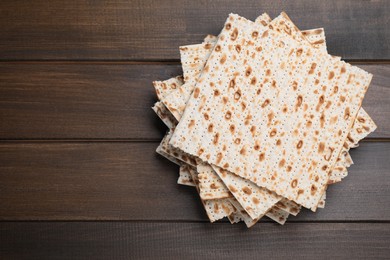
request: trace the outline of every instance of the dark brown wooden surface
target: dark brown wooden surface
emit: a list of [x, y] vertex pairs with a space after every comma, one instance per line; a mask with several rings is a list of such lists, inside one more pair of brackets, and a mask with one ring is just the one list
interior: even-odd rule
[[77, 222], [25, 223], [5, 222], [0, 224], [0, 238], [3, 242], [0, 247], [4, 258], [19, 259], [173, 259], [203, 259], [273, 259], [277, 258], [290, 259], [388, 259], [389, 255], [390, 224], [360, 223], [308, 223], [304, 224], [288, 223], [282, 227], [272, 223], [265, 223], [256, 226], [249, 230], [242, 224], [234, 225], [227, 223], [208, 224], [204, 223], [168, 223], [146, 222], [115, 222], [95, 223]]
[[[176, 259], [238, 258], [369, 259], [390, 258], [390, 228], [390, 47], [390, 2], [385, 0], [361, 1], [350, 0], [250, 1], [121, 1], [117, 0], [101, 1], [6, 1], [0, 2], [0, 259], [146, 259], [155, 258]], [[304, 209], [297, 217], [290, 217], [285, 227], [265, 220], [249, 230], [242, 224], [232, 226], [226, 220], [215, 224], [209, 224], [194, 188], [177, 185], [178, 167], [153, 152], [165, 131], [164, 126], [150, 108], [156, 100], [151, 80], [163, 80], [181, 73], [178, 47], [185, 44], [198, 43], [207, 33], [217, 34], [228, 14], [234, 12], [252, 19], [266, 10], [272, 17], [285, 10], [301, 29], [325, 27], [328, 49], [331, 54], [339, 55], [375, 75], [363, 105], [378, 125], [376, 132], [351, 153], [354, 162], [345, 181], [328, 188], [326, 207], [314, 213]]]
[[28, 59], [41, 60], [53, 59], [60, 60], [68, 59], [79, 60], [93, 59], [106, 60], [146, 60], [178, 59], [179, 55], [176, 46], [200, 42], [205, 34], [218, 34], [229, 13], [234, 12], [253, 20], [264, 11], [275, 17], [282, 11], [286, 11], [300, 29], [325, 27], [330, 53], [349, 59], [390, 59], [390, 31], [388, 30], [390, 9], [387, 0], [364, 1], [346, 0], [342, 1], [336, 0], [310, 0], [292, 1], [276, 0], [270, 1], [248, 0], [244, 2], [235, 0], [221, 1], [205, 1], [199, 2], [190, 0], [176, 1], [172, 0], [158, 1], [86, 1], [37, 0], [33, 1], [3, 1], [0, 5], [0, 22], [2, 26], [0, 54], [0, 60], [24, 60]]

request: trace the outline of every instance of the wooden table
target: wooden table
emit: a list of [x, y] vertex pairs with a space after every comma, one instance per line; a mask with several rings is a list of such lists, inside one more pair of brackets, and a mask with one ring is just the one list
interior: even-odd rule
[[[0, 1], [0, 225], [0, 259], [82, 259], [203, 258], [305, 258], [311, 259], [350, 258], [390, 258], [390, 47], [390, 4], [387, 0], [365, 1], [282, 1], [166, 1], [61, 1], [57, 0], [9, 1]], [[200, 42], [207, 33], [217, 34], [228, 14], [233, 11], [251, 19], [265, 11], [274, 17], [283, 9], [301, 29], [325, 27], [329, 52], [375, 74], [363, 106], [378, 124], [378, 130], [351, 152], [354, 162], [345, 181], [329, 187], [326, 208], [314, 213], [305, 210], [296, 217], [291, 217], [283, 227], [265, 219], [249, 230], [242, 224], [232, 225], [226, 221], [209, 224], [194, 188], [177, 185], [178, 167], [157, 155], [155, 150], [166, 129], [150, 108], [156, 100], [151, 80], [163, 80], [181, 73], [178, 46]]]

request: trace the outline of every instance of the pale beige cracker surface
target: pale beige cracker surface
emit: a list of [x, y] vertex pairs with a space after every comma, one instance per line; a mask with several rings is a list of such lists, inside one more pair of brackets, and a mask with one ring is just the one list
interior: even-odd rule
[[[186, 79], [190, 79], [193, 83], [193, 77], [198, 77], [202, 70], [204, 66], [205, 61], [210, 54], [203, 48], [198, 47], [202, 45], [189, 45], [182, 48], [181, 52], [183, 59], [182, 64], [192, 64], [183, 67], [184, 74], [187, 75]], [[325, 34], [322, 28], [303, 31], [302, 34], [303, 34], [302, 39], [307, 40], [312, 44], [319, 48], [321, 48], [326, 51], [326, 47]], [[256, 19], [257, 23], [268, 24], [269, 18], [267, 15], [263, 15]], [[209, 35], [204, 39], [204, 44], [209, 43], [215, 44], [217, 37]], [[340, 175], [339, 173], [341, 168], [338, 165], [334, 174]], [[182, 92], [177, 89], [175, 90], [180, 96], [180, 100], [183, 96]], [[345, 176], [346, 174], [346, 168], [344, 167], [342, 171]], [[338, 178], [334, 178], [331, 182], [337, 182]], [[178, 109], [179, 114], [183, 112], [182, 110]], [[210, 53], [212, 48], [208, 47]], [[335, 57], [336, 59], [340, 59], [339, 57]], [[195, 50], [201, 50], [198, 52]], [[198, 62], [203, 60], [204, 62]], [[190, 54], [186, 53], [189, 52]], [[363, 108], [360, 109], [363, 110]]]
[[[273, 28], [260, 28], [242, 17], [231, 15], [219, 37], [217, 45], [210, 57], [192, 95], [185, 112], [170, 143], [189, 153], [199, 156], [202, 160], [218, 165], [273, 191], [308, 208], [316, 207], [328, 180], [328, 173], [333, 165], [360, 106], [365, 92], [371, 79], [371, 75], [357, 68], [343, 62], [336, 62], [326, 53], [314, 48], [302, 41], [294, 40], [288, 35], [295, 27], [288, 26], [286, 21], [281, 26], [282, 17], [275, 22]], [[229, 47], [240, 50], [236, 53], [230, 52]], [[261, 42], [250, 39], [261, 37]], [[273, 173], [269, 170], [284, 168]], [[294, 75], [287, 75], [288, 71], [294, 71]], [[204, 113], [208, 114], [209, 121], [204, 118]], [[223, 151], [223, 144], [230, 145]], [[209, 131], [210, 124], [215, 131]], [[231, 132], [231, 124], [236, 128]], [[218, 143], [213, 142], [218, 135]], [[315, 139], [324, 141], [318, 144]], [[280, 158], [271, 155], [281, 154]], [[284, 144], [278, 146], [279, 140]], [[189, 137], [185, 141], [182, 136]], [[307, 129], [301, 131], [304, 125]], [[214, 78], [221, 78], [218, 82]], [[323, 84], [330, 87], [323, 88]], [[259, 87], [245, 87], [252, 85]]]
[[[202, 198], [205, 199], [212, 199], [214, 195], [216, 199], [217, 198], [220, 198], [224, 196], [230, 196], [227, 194], [229, 194], [227, 190], [225, 191], [221, 191], [222, 186], [224, 185], [220, 185], [219, 181], [217, 178], [213, 183], [212, 180], [216, 178], [212, 176], [216, 174], [209, 174], [209, 179], [206, 174], [204, 179], [207, 183], [204, 185], [202, 185], [202, 178], [200, 178], [200, 193]], [[314, 39], [312, 38], [308, 40], [313, 41], [319, 38], [318, 35], [324, 35], [323, 31], [320, 29], [311, 30], [314, 32], [312, 33], [307, 33], [307, 35], [313, 35]], [[218, 187], [216, 191], [216, 192], [213, 193], [213, 187], [215, 190], [217, 186]], [[198, 74], [202, 68], [198, 68]], [[203, 197], [202, 197], [203, 193], [208, 195]], [[202, 194], [202, 187], [204, 191]], [[191, 68], [195, 68], [193, 67], [191, 66]], [[297, 211], [295, 211], [296, 215]], [[234, 185], [233, 188], [234, 190]]]

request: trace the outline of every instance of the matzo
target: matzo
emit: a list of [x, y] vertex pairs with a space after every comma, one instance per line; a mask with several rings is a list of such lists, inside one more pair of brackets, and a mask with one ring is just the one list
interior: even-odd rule
[[[208, 162], [222, 167], [273, 191], [308, 208], [315, 208], [325, 189], [329, 171], [331, 170], [362, 101], [363, 96], [371, 79], [371, 75], [357, 68], [343, 62], [335, 62], [330, 55], [312, 47], [307, 43], [294, 40], [287, 34], [295, 27], [277, 23], [271, 28], [260, 28], [253, 23], [236, 15], [230, 15], [191, 97], [184, 114], [171, 140], [171, 144]], [[324, 149], [318, 149], [318, 144], [313, 140], [320, 138], [323, 142]], [[298, 131], [309, 122], [311, 127], [305, 131]], [[218, 130], [210, 132], [207, 129], [211, 123]], [[216, 134], [220, 135], [218, 144], [212, 142]], [[204, 120], [203, 113], [210, 113], [209, 120]], [[336, 115], [332, 126], [326, 129], [330, 122]], [[231, 124], [236, 127], [233, 134], [230, 130]], [[261, 149], [256, 150], [256, 142], [260, 143]], [[236, 53], [229, 51], [229, 47], [236, 49]], [[262, 41], [251, 41], [259, 36]], [[222, 150], [224, 144], [229, 144], [225, 151]], [[237, 137], [240, 141], [238, 145], [234, 145]], [[286, 168], [280, 171], [270, 171], [279, 168]], [[294, 75], [288, 75], [287, 71], [294, 72]], [[215, 90], [221, 94], [215, 97]], [[278, 146], [278, 139], [284, 145]], [[329, 88], [321, 87], [325, 83]], [[314, 153], [315, 149], [323, 151]], [[283, 20], [283, 14], [278, 22]], [[259, 86], [254, 88], [249, 85]]]

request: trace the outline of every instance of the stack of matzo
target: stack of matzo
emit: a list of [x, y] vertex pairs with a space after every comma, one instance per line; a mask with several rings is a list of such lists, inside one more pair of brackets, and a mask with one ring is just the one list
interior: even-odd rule
[[216, 36], [207, 36], [203, 43], [180, 47], [183, 75], [163, 81], [155, 81], [154, 85], [159, 101], [152, 108], [170, 129], [156, 151], [180, 166], [179, 184], [194, 186], [199, 194], [211, 223], [226, 216], [233, 223], [244, 221], [249, 228], [265, 215], [283, 225], [289, 214], [297, 215], [303, 206], [314, 211], [319, 207], [324, 207], [327, 186], [340, 181], [347, 176], [347, 168], [353, 163], [348, 151], [356, 146], [360, 140], [376, 129], [376, 125], [360, 105], [371, 81], [372, 75], [327, 53], [323, 28], [300, 31], [284, 12], [272, 21], [266, 13], [262, 15], [253, 22], [234, 14], [229, 15], [220, 34]]

